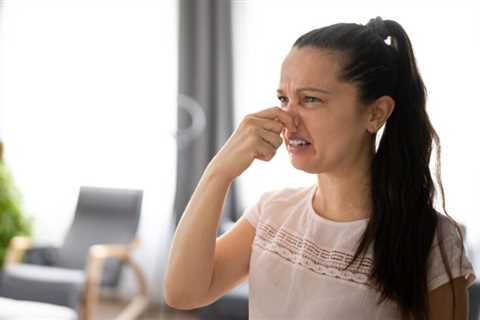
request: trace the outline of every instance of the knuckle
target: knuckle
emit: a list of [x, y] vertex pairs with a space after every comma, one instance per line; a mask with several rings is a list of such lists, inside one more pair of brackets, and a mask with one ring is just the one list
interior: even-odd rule
[[275, 155], [275, 151], [270, 153], [269, 153], [268, 157], [267, 155], [268, 160], [274, 159], [273, 158]]
[[265, 159], [265, 155], [260, 151], [259, 150], [256, 154], [256, 156], [258, 159], [263, 160]]
[[276, 123], [273, 128], [273, 130], [276, 130], [274, 131], [278, 133], [281, 132], [283, 129], [283, 124], [279, 123]]
[[245, 126], [252, 126], [254, 124], [255, 120], [253, 115], [252, 114], [248, 114], [250, 115], [245, 116], [242, 122]]

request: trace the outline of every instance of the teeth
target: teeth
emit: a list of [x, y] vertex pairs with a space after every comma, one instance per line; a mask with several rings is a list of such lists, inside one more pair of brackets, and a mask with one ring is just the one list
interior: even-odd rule
[[294, 140], [289, 140], [289, 144], [296, 145], [304, 145], [308, 143], [304, 140], [298, 139]]

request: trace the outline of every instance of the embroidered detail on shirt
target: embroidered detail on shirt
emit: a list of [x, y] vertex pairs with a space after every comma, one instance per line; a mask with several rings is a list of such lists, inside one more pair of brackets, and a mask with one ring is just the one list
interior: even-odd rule
[[370, 282], [368, 278], [373, 264], [373, 258], [366, 256], [362, 259], [360, 255], [355, 262], [347, 269], [343, 270], [353, 258], [354, 255], [335, 250], [328, 250], [321, 248], [313, 242], [288, 232], [283, 229], [279, 230], [270, 224], [264, 223], [258, 223], [257, 228], [257, 234], [254, 241], [254, 245], [277, 255], [293, 264], [299, 265], [316, 273], [334, 277], [364, 285], [371, 286]]

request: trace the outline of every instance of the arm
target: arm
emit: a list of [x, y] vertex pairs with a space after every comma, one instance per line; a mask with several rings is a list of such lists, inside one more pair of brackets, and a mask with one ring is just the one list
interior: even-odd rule
[[252, 243], [255, 236], [255, 228], [242, 216], [230, 230], [216, 239], [214, 262], [214, 266], [210, 283], [207, 291], [196, 299], [194, 303], [187, 305], [174, 307], [181, 309], [190, 309], [208, 305], [214, 302], [229, 291], [245, 281], [248, 277]]
[[247, 221], [242, 220], [235, 226], [234, 231], [218, 239], [218, 249], [216, 236], [226, 194], [233, 180], [244, 172], [255, 159], [270, 161], [282, 143], [281, 132], [286, 126], [294, 132], [296, 127], [290, 114], [277, 107], [272, 107], [253, 114], [247, 115], [207, 167], [202, 176], [185, 209], [177, 227], [170, 250], [164, 280], [164, 293], [166, 304], [179, 309], [191, 309], [211, 302], [246, 277], [248, 265], [249, 253], [254, 231]]
[[452, 319], [453, 302], [453, 298], [450, 286], [450, 283], [447, 283], [429, 293], [429, 300], [431, 312], [430, 319], [440, 320], [467, 320], [468, 312], [468, 292], [466, 286], [466, 279], [462, 276], [453, 279], [453, 283], [456, 297], [456, 304], [455, 317]]
[[172, 241], [164, 279], [164, 293], [167, 304], [177, 309], [190, 309], [195, 307], [198, 303], [208, 292], [213, 274], [216, 237], [220, 217], [222, 212], [224, 200], [232, 180], [224, 178], [215, 172], [207, 168], [200, 180], [180, 220]]
[[200, 306], [211, 304], [224, 295], [229, 291], [244, 282], [248, 277], [252, 244], [255, 236], [255, 228], [247, 221], [245, 217], [241, 217], [235, 224], [232, 229], [216, 239], [215, 261], [213, 274], [209, 289], [206, 295], [202, 297], [203, 299], [199, 301]]

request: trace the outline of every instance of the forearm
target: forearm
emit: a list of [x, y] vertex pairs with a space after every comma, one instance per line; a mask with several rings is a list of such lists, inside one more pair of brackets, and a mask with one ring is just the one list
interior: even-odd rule
[[196, 300], [206, 293], [209, 287], [214, 267], [214, 260], [216, 237], [225, 197], [232, 182], [216, 173], [208, 167], [204, 172], [183, 213], [174, 235], [169, 255], [165, 277], [165, 298], [175, 307], [189, 306], [194, 304]]

